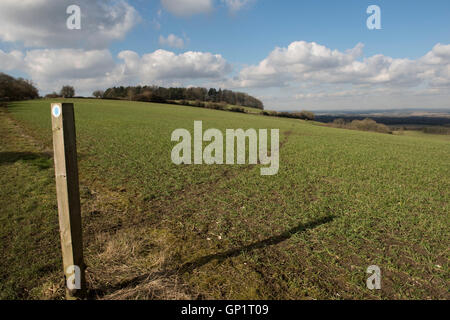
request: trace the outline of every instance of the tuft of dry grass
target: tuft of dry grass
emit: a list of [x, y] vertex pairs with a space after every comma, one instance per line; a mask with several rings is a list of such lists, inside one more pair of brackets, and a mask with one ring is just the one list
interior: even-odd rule
[[87, 275], [88, 287], [93, 289], [91, 293], [91, 298], [102, 299], [116, 299], [120, 300], [135, 299], [187, 299], [191, 298], [186, 292], [186, 288], [175, 273], [166, 270], [165, 266], [169, 265], [170, 253], [173, 241], [168, 231], [151, 229], [147, 227], [132, 227], [130, 228], [122, 229], [115, 233], [104, 232], [97, 235], [93, 244], [88, 248], [87, 257], [88, 270]]
[[179, 281], [178, 277], [172, 276], [168, 278], [158, 277], [153, 278], [149, 276], [138, 285], [120, 289], [112, 293], [101, 298], [107, 300], [187, 300], [192, 299], [191, 296], [183, 292], [185, 285]]

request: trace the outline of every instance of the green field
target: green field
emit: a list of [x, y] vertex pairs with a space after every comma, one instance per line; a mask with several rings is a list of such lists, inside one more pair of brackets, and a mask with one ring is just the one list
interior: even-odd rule
[[[449, 299], [450, 189], [450, 141], [431, 135], [391, 135], [331, 128], [300, 120], [268, 117], [189, 107], [118, 101], [75, 100], [85, 255], [90, 298], [99, 299]], [[50, 100], [12, 103], [0, 113], [1, 144], [0, 149], [0, 299], [57, 299], [64, 298], [53, 165], [50, 108]], [[260, 176], [260, 165], [175, 166], [171, 161], [171, 132], [179, 127], [193, 130], [194, 120], [203, 120], [203, 129], [280, 128], [280, 170], [276, 176]], [[382, 270], [382, 289], [375, 291], [368, 290], [366, 268], [377, 264]]]

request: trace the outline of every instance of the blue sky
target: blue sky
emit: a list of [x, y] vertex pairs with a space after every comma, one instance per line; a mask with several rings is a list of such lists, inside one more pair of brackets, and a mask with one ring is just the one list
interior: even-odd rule
[[[23, 1], [3, 0], [0, 4], [0, 59], [0, 71], [29, 78], [36, 82], [42, 93], [54, 91], [63, 83], [73, 83], [79, 93], [90, 95], [91, 91], [115, 85], [142, 84], [219, 87], [247, 92], [261, 98], [269, 109], [287, 110], [419, 108], [450, 108], [450, 4], [449, 0], [417, 1], [314, 0], [291, 1], [259, 0], [56, 0]], [[64, 9], [71, 4], [77, 4], [82, 9], [81, 30], [67, 30], [65, 23], [68, 16]], [[365, 24], [369, 15], [365, 11], [372, 4], [381, 8], [381, 30], [369, 30]]]
[[[160, 34], [185, 34], [191, 39], [185, 49], [200, 51], [219, 52], [226, 58], [237, 63], [250, 64], [260, 62], [275, 46], [286, 46], [296, 40], [313, 41], [334, 49], [345, 50], [362, 41], [365, 45], [365, 54], [370, 55], [381, 53], [396, 58], [416, 58], [426, 54], [437, 42], [450, 43], [450, 1], [444, 0], [421, 1], [399, 0], [380, 1], [348, 0], [339, 1], [333, 0], [302, 0], [298, 1], [262, 0], [252, 2], [241, 10], [233, 14], [223, 5], [218, 4], [212, 13], [181, 18], [164, 11], [160, 20], [161, 30], [155, 30], [152, 25], [152, 19], [157, 19], [157, 13], [162, 7], [158, 1], [135, 1], [130, 2], [139, 10], [145, 20], [127, 37], [126, 41], [114, 45], [115, 50], [121, 50], [126, 47], [142, 53], [159, 49], [158, 38]], [[366, 28], [366, 21], [369, 16], [366, 12], [367, 7], [373, 4], [379, 5], [382, 11], [382, 30], [371, 31]]]

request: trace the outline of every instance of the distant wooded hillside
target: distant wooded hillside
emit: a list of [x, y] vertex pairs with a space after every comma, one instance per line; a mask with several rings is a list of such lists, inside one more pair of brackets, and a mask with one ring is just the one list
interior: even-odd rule
[[228, 104], [233, 105], [257, 108], [263, 110], [264, 106], [260, 100], [245, 93], [228, 90], [217, 89], [213, 88], [209, 89], [199, 87], [185, 88], [167, 88], [155, 86], [143, 86], [125, 87], [122, 86], [110, 88], [103, 92], [99, 91], [94, 92], [93, 95], [98, 98], [111, 99], [125, 99], [137, 101], [159, 102], [159, 103], [178, 100], [212, 102], [224, 102]]
[[39, 94], [38, 90], [31, 81], [20, 78], [15, 78], [4, 73], [0, 73], [0, 101], [12, 101], [32, 99], [38, 98]]

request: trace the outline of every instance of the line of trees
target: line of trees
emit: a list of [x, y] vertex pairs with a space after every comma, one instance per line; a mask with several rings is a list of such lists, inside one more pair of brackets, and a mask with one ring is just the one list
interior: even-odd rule
[[333, 120], [333, 122], [328, 124], [328, 126], [347, 129], [365, 131], [371, 131], [375, 132], [392, 134], [392, 130], [387, 126], [383, 124], [378, 123], [374, 120], [369, 118], [365, 118], [364, 120], [354, 120], [348, 123], [345, 119], [340, 118]]
[[450, 127], [440, 126], [435, 126], [433, 127], [428, 127], [422, 128], [422, 132], [429, 134], [435, 134], [450, 135]]
[[71, 98], [75, 97], [75, 90], [73, 86], [66, 85], [62, 87], [59, 93], [55, 92], [51, 93], [46, 95], [45, 98]]
[[314, 120], [315, 118], [315, 114], [309, 111], [303, 110], [300, 112], [287, 112], [267, 111], [263, 111], [262, 114], [266, 116], [273, 116], [278, 117], [295, 119], [308, 120]]
[[13, 101], [33, 99], [39, 98], [39, 92], [38, 90], [31, 81], [21, 78], [15, 78], [4, 73], [0, 73], [0, 101]]
[[256, 108], [263, 110], [264, 106], [260, 100], [245, 93], [228, 90], [217, 89], [213, 88], [209, 89], [199, 87], [183, 88], [167, 88], [156, 86], [143, 86], [125, 87], [121, 86], [107, 89], [106, 91], [96, 91], [92, 94], [97, 98], [110, 99], [126, 99], [136, 101], [154, 102], [161, 103], [180, 100], [210, 102], [218, 103], [220, 102], [224, 102], [228, 104]]

